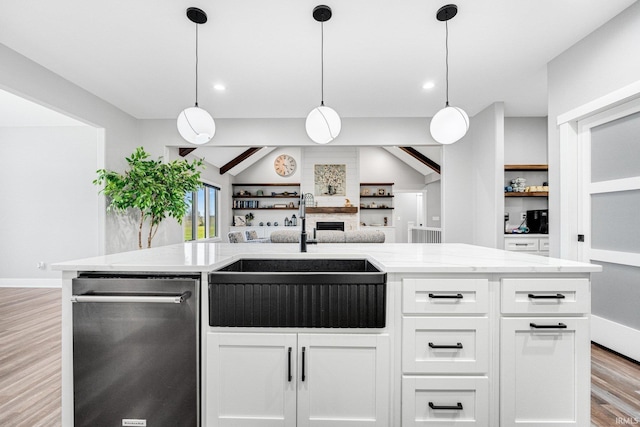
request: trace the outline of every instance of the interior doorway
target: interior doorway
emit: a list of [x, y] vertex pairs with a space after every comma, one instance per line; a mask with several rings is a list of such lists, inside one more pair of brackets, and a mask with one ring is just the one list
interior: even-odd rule
[[0, 285], [38, 287], [60, 286], [60, 273], [51, 270], [51, 263], [104, 254], [104, 198], [99, 195], [99, 188], [92, 184], [98, 169], [104, 167], [104, 131], [6, 91], [0, 90], [0, 183], [0, 198], [4, 201], [0, 224], [0, 252], [4, 255], [0, 269]]
[[396, 227], [396, 243], [408, 243], [408, 229], [410, 224], [418, 226], [422, 226], [426, 225], [427, 200], [427, 193], [425, 189], [422, 191], [395, 191], [394, 206], [394, 223]]
[[640, 99], [605, 111], [578, 122], [579, 187], [578, 192], [578, 209], [579, 237], [583, 241], [578, 250], [579, 259], [603, 266], [603, 272], [592, 275], [592, 340], [636, 360], [640, 360], [640, 318], [638, 314], [640, 295], [640, 231], [637, 220], [640, 209], [640, 130]]

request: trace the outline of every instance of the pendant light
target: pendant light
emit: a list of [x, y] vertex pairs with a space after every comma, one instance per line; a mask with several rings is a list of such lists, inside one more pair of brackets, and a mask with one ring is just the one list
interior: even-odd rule
[[337, 112], [331, 108], [324, 105], [324, 22], [328, 21], [332, 15], [331, 7], [324, 5], [318, 5], [313, 10], [313, 18], [317, 21], [321, 23], [321, 102], [320, 106], [313, 109], [308, 115], [306, 121], [306, 131], [308, 135], [315, 143], [322, 144], [327, 144], [336, 138], [339, 134], [341, 130], [341, 120]]
[[433, 138], [438, 142], [442, 144], [451, 144], [464, 137], [469, 128], [469, 118], [465, 111], [457, 107], [453, 107], [449, 105], [449, 87], [448, 76], [449, 72], [448, 61], [448, 25], [447, 21], [453, 18], [457, 13], [457, 6], [453, 4], [442, 6], [437, 12], [436, 17], [439, 21], [444, 21], [446, 29], [446, 40], [445, 44], [446, 50], [446, 102], [445, 107], [436, 113], [432, 119], [430, 125], [430, 131]]
[[214, 120], [208, 112], [198, 106], [198, 26], [207, 22], [207, 14], [199, 8], [189, 7], [186, 12], [188, 19], [196, 24], [196, 41], [195, 45], [196, 49], [195, 96], [195, 106], [184, 109], [177, 118], [177, 128], [181, 136], [187, 141], [196, 145], [201, 145], [207, 143], [215, 135], [215, 124]]

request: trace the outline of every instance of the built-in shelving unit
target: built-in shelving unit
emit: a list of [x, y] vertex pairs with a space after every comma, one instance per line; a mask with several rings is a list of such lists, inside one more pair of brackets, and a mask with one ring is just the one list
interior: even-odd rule
[[374, 182], [372, 183], [366, 182], [360, 184], [360, 206], [361, 214], [360, 219], [361, 225], [368, 226], [391, 226], [393, 217], [393, 199], [394, 201], [393, 187], [394, 183], [382, 183]]
[[[543, 210], [548, 209], [548, 191], [527, 191], [523, 192], [504, 192], [505, 200], [505, 213], [510, 217], [505, 222], [505, 234], [504, 249], [509, 250], [525, 251], [544, 255], [548, 253], [548, 238], [543, 235], [537, 237], [526, 233], [515, 235], [510, 231], [525, 223], [523, 215], [529, 210]], [[504, 166], [505, 172], [505, 186], [511, 185], [511, 180], [518, 177], [526, 178], [525, 187], [541, 187], [548, 182], [548, 164], [508, 164]]]
[[299, 207], [300, 189], [300, 183], [233, 183], [232, 210], [297, 210]]
[[[300, 191], [300, 183], [232, 183], [232, 226], [255, 226], [259, 231], [262, 227], [292, 226], [289, 222], [297, 213], [299, 209]], [[259, 235], [266, 234], [262, 230]]]

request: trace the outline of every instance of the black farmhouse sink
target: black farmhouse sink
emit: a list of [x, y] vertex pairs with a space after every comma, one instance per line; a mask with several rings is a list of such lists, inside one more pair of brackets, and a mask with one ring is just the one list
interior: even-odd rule
[[380, 328], [385, 326], [386, 298], [386, 275], [365, 259], [242, 259], [209, 274], [209, 325], [214, 326], [247, 327], [298, 327], [321, 328]]

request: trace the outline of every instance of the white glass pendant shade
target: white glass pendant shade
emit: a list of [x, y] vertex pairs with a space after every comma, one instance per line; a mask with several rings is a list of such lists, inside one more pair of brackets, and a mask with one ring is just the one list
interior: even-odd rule
[[207, 143], [214, 136], [216, 128], [214, 120], [210, 114], [204, 109], [197, 107], [190, 107], [183, 110], [180, 114], [177, 120], [177, 128], [181, 136], [187, 141], [193, 144], [200, 145]]
[[315, 143], [322, 144], [327, 144], [336, 138], [339, 134], [341, 130], [341, 120], [337, 112], [331, 108], [323, 105], [313, 109], [308, 115], [306, 121], [306, 130], [308, 135]]
[[464, 137], [469, 128], [469, 118], [465, 111], [456, 107], [447, 106], [435, 114], [430, 123], [430, 132], [435, 141], [442, 144], [452, 144]]

